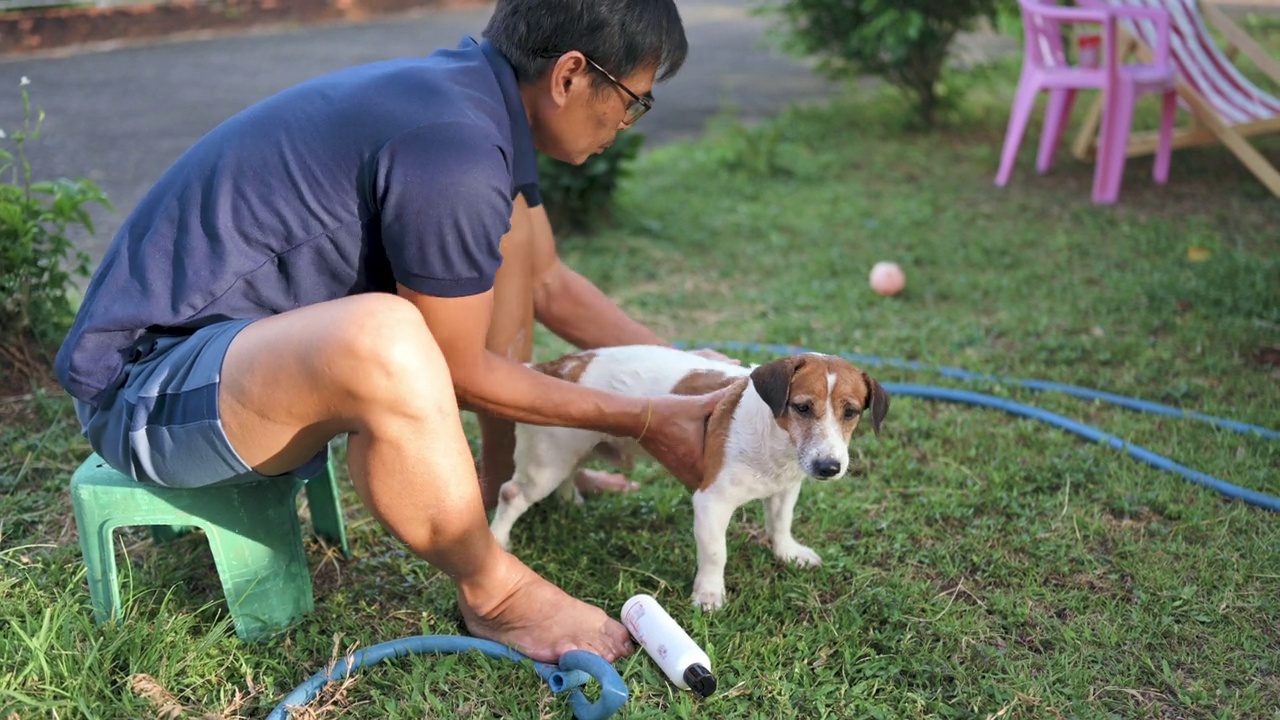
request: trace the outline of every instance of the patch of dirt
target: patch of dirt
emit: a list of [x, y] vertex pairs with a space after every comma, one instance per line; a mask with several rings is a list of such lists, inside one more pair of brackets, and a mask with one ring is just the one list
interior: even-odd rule
[[0, 349], [0, 425], [4, 425], [8, 417], [23, 413], [27, 410], [25, 401], [29, 400], [35, 391], [63, 392], [52, 370], [52, 359], [47, 352], [43, 351], [25, 338], [10, 338], [5, 347]]
[[1151, 523], [1163, 520], [1162, 516], [1144, 506], [1137, 509], [1134, 514], [1121, 517], [1111, 513], [1106, 513], [1102, 518], [1105, 524], [1111, 528], [1125, 531], [1134, 529], [1143, 530]]
[[109, 7], [63, 7], [0, 12], [0, 57], [76, 48], [100, 43], [129, 44], [175, 36], [236, 32], [262, 26], [361, 21], [379, 16], [424, 9], [473, 7], [487, 4], [482, 0], [174, 0], [161, 3], [147, 3]]
[[1253, 361], [1260, 365], [1266, 365], [1280, 369], [1280, 345], [1276, 346], [1263, 346], [1256, 349], [1252, 356]]

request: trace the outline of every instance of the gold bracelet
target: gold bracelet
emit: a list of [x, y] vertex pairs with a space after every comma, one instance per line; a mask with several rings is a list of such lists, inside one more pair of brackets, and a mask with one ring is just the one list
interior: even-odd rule
[[651, 398], [648, 402], [647, 413], [645, 423], [642, 431], [636, 439], [637, 442], [643, 438], [646, 433], [651, 421], [652, 413], [652, 406], [653, 402]]

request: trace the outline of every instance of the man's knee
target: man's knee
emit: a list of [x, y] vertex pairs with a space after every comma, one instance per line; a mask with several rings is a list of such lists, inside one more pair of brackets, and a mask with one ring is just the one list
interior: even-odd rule
[[389, 294], [370, 294], [355, 298], [343, 311], [347, 316], [332, 326], [330, 346], [325, 353], [332, 380], [359, 400], [391, 407], [435, 406], [443, 402], [456, 407], [447, 365], [421, 314], [408, 300]]

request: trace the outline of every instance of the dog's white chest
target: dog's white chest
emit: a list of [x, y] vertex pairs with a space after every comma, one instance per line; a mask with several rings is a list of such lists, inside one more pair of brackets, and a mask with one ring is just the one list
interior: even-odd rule
[[727, 439], [725, 450], [726, 458], [719, 476], [710, 484], [712, 488], [723, 484], [719, 491], [746, 499], [756, 499], [772, 495], [787, 487], [803, 482], [805, 475], [797, 460], [797, 451], [787, 433], [779, 427], [763, 402], [752, 389], [748, 389], [733, 418], [733, 431]]

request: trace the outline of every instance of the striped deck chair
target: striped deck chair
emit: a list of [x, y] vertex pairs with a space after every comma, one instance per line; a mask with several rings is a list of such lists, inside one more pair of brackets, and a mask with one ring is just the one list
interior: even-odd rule
[[[1171, 57], [1179, 77], [1177, 90], [1181, 106], [1190, 112], [1193, 120], [1191, 126], [1175, 130], [1172, 147], [1178, 148], [1222, 143], [1276, 196], [1280, 198], [1280, 172], [1249, 142], [1248, 137], [1280, 132], [1280, 100], [1259, 88], [1238, 70], [1231, 59], [1236, 51], [1246, 56], [1271, 79], [1280, 83], [1280, 63], [1263, 49], [1215, 5], [1204, 0], [1079, 0], [1077, 4], [1084, 6], [1117, 5], [1164, 8], [1171, 13]], [[1074, 143], [1073, 155], [1089, 162], [1095, 154], [1101, 107], [1100, 101], [1094, 104]], [[1154, 23], [1124, 21], [1131, 49], [1148, 59], [1156, 37]], [[1133, 133], [1126, 153], [1130, 157], [1152, 154], [1157, 148], [1157, 133]], [[1233, 49], [1231, 55], [1219, 48], [1204, 19], [1209, 19]]]

